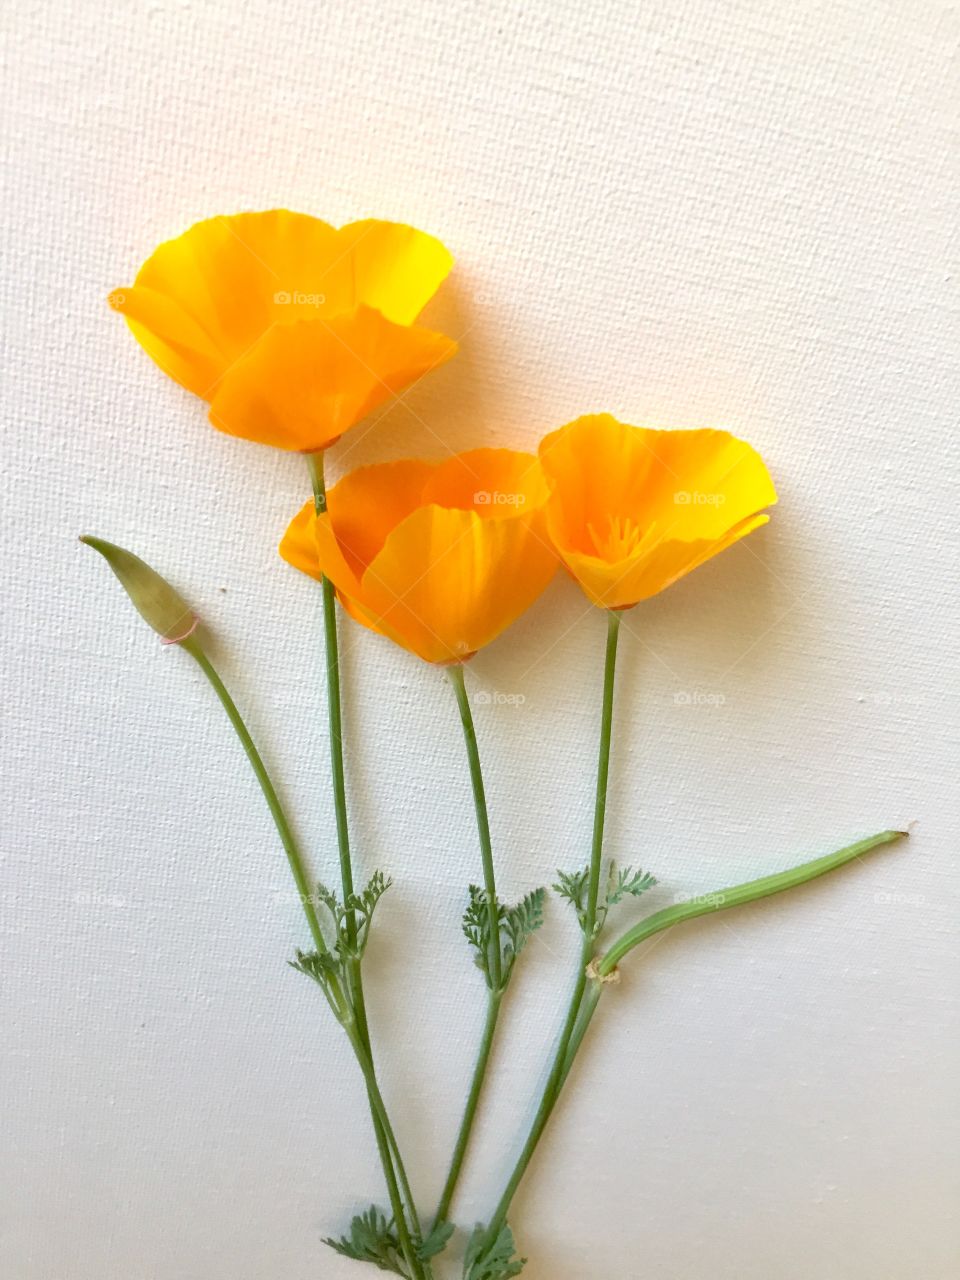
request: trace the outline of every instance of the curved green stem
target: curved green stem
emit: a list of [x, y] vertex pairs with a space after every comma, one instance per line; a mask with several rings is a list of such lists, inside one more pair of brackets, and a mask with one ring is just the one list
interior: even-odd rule
[[180, 645], [197, 663], [216, 693], [242, 745], [266, 800], [288, 860], [315, 946], [320, 953], [328, 949], [322, 933], [299, 848], [271, 779], [260, 754], [235, 703], [215, 668], [194, 633]]
[[447, 667], [456, 696], [466, 745], [477, 820], [486, 900], [488, 909], [490, 933], [489, 967], [493, 991], [500, 991], [502, 982], [499, 918], [491, 840], [485, 793], [474, 721], [465, 685], [463, 664], [458, 663]]
[[[325, 575], [321, 578], [330, 752], [342, 890], [347, 909], [345, 923], [348, 943], [355, 944], [357, 935], [355, 910], [348, 908], [354, 889], [346, 797], [343, 743], [341, 688], [335, 590], [333, 582]], [[360, 962], [356, 959], [349, 962], [348, 973], [359, 1048], [358, 1060], [365, 1075], [375, 1135], [400, 1239], [410, 1238], [397, 1185], [398, 1176], [403, 1187], [407, 1210], [413, 1223], [417, 1225], [417, 1214], [402, 1158], [389, 1121], [385, 1121], [386, 1110], [378, 1087], [366, 1013]], [[307, 456], [317, 515], [325, 514], [327, 507], [323, 451]], [[425, 1270], [414, 1254], [403, 1251], [414, 1277], [422, 1276]]]
[[564, 1055], [544, 1094], [533, 1129], [489, 1230], [488, 1239], [493, 1239], [493, 1225], [502, 1226], [512, 1197], [528, 1165], [533, 1152], [568, 1077], [577, 1053], [586, 1035], [606, 984], [602, 980], [613, 972], [619, 960], [643, 941], [657, 933], [687, 919], [741, 905], [797, 887], [861, 857], [865, 853], [907, 836], [907, 831], [887, 830], [845, 847], [837, 852], [801, 865], [790, 870], [755, 880], [655, 913], [630, 930], [609, 949], [597, 966], [598, 977], [591, 978], [588, 990], [570, 1030]]
[[[326, 952], [328, 948], [320, 927], [299, 849], [278, 796], [258, 750], [236, 705], [214, 666], [195, 635], [180, 644], [198, 664], [219, 698], [242, 745], [267, 801], [289, 862], [313, 939], [318, 951]], [[375, 1079], [368, 1052], [360, 1053], [355, 1036], [350, 1036], [367, 1083], [375, 1120], [375, 1131], [386, 1177], [388, 1193], [404, 1255], [414, 1275], [422, 1274], [411, 1244], [391, 1158], [391, 1144], [392, 1130], [384, 1127], [381, 1114], [385, 1115], [385, 1108], [378, 1088], [371, 1092], [369, 1080]], [[401, 1173], [406, 1195], [410, 1195], [405, 1173]], [[397, 1152], [398, 1168], [403, 1169]], [[356, 1004], [356, 990], [352, 1002]]]
[[712, 893], [664, 909], [648, 917], [629, 930], [609, 948], [597, 966], [600, 976], [608, 976], [627, 953], [651, 936], [686, 920], [745, 904], [798, 886], [825, 874], [878, 847], [906, 837], [906, 831], [887, 830], [845, 847], [836, 852], [785, 871]]
[[434, 1227], [442, 1220], [446, 1222], [461, 1171], [484, 1083], [499, 1015], [502, 994], [489, 991], [487, 1011], [478, 1054], [446, 1181], [434, 1217]]
[[[586, 908], [583, 926], [583, 940], [578, 961], [578, 971], [564, 1024], [541, 1100], [526, 1141], [488, 1227], [485, 1242], [487, 1248], [493, 1244], [506, 1220], [513, 1198], [530, 1162], [557, 1101], [568, 1071], [568, 1056], [576, 1031], [587, 982], [587, 970], [593, 957], [602, 866], [603, 844], [612, 731], [616, 662], [621, 614], [608, 610], [601, 717], [590, 868]], [[585, 1025], [576, 1046], [585, 1032]]]

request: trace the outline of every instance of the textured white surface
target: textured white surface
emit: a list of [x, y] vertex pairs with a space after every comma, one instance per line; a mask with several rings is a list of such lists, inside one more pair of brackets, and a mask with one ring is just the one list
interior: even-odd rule
[[[268, 818], [223, 720], [188, 659], [155, 643], [77, 533], [90, 530], [138, 550], [192, 594], [217, 636], [221, 664], [277, 771], [319, 874], [334, 874], [318, 661], [318, 593], [277, 559], [273, 546], [306, 487], [299, 461], [235, 442], [206, 428], [201, 407], [153, 368], [103, 302], [158, 241], [215, 212], [283, 204], [339, 221], [369, 215], [407, 219], [443, 237], [459, 266], [426, 318], [462, 340], [462, 354], [375, 425], [342, 444], [332, 467], [483, 442], [525, 443], [587, 409], [663, 426], [727, 425], [766, 456], [782, 496], [772, 525], [628, 618], [616, 736], [608, 847], [660, 876], [655, 904], [785, 866], [880, 828], [918, 820], [915, 839], [804, 891], [667, 935], [644, 963], [630, 964], [512, 1216], [534, 1280], [945, 1280], [957, 1274], [956, 984], [958, 301], [949, 240], [956, 207], [957, 5], [929, 0], [550, 2], [155, 3], [35, 3], [12, 11], [4, 89], [11, 152], [3, 217], [5, 627], [0, 1273], [12, 1280], [345, 1280], [363, 1273], [318, 1244], [381, 1191], [357, 1073], [315, 990], [284, 966], [304, 932]], [[457, 930], [464, 885], [478, 866], [459, 729], [443, 678], [356, 629], [345, 640], [351, 806], [359, 865], [396, 876], [370, 956], [368, 988], [386, 1089], [425, 1206], [437, 1195], [481, 1018], [480, 987]], [[585, 859], [603, 623], [559, 580], [537, 609], [473, 665], [472, 688], [522, 695], [525, 702], [478, 708], [504, 891], [511, 895]], [[515, 985], [488, 1104], [458, 1210], [464, 1224], [487, 1213], [527, 1122], [571, 976], [572, 922], [556, 904]], [[675, 694], [700, 691], [720, 705], [680, 706]]]

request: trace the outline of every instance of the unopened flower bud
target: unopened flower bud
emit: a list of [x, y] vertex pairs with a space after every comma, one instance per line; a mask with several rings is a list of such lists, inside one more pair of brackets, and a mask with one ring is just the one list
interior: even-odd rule
[[192, 608], [167, 581], [136, 555], [110, 542], [91, 536], [82, 536], [80, 541], [98, 551], [106, 560], [141, 616], [160, 636], [164, 644], [175, 644], [185, 640], [194, 632], [199, 620]]

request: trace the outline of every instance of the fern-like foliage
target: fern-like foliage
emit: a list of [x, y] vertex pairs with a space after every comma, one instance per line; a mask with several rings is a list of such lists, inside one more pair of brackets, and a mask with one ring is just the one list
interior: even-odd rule
[[327, 910], [333, 927], [333, 938], [330, 951], [297, 952], [295, 960], [290, 962], [291, 966], [315, 981], [321, 986], [336, 1016], [342, 1023], [350, 1013], [349, 996], [352, 987], [348, 970], [362, 958], [368, 942], [373, 917], [377, 904], [391, 884], [378, 870], [360, 893], [351, 894], [343, 904], [323, 883], [317, 886], [316, 901]]
[[[656, 880], [651, 874], [629, 867], [621, 869], [611, 859], [606, 879], [606, 887], [598, 901], [592, 937], [597, 936], [604, 927], [610, 909], [618, 905], [627, 897], [638, 897], [656, 884]], [[573, 873], [558, 872], [558, 881], [552, 886], [558, 895], [570, 902], [575, 911], [581, 930], [586, 934], [587, 926], [589, 879], [589, 867]]]
[[437, 1219], [430, 1231], [418, 1245], [416, 1250], [417, 1256], [421, 1261], [426, 1261], [440, 1254], [446, 1247], [455, 1229], [453, 1224], [442, 1219]]
[[503, 991], [512, 974], [514, 964], [530, 937], [543, 924], [543, 908], [546, 890], [542, 888], [532, 891], [513, 907], [496, 902], [497, 937], [493, 942], [491, 914], [485, 890], [472, 884], [468, 890], [469, 900], [463, 919], [463, 931], [468, 942], [475, 952], [475, 962], [484, 974], [488, 987], [493, 988], [492, 958], [494, 945], [499, 948], [501, 976], [499, 991]]
[[404, 1261], [392, 1219], [387, 1219], [386, 1215], [374, 1205], [369, 1210], [352, 1218], [349, 1236], [343, 1236], [338, 1240], [326, 1237], [323, 1242], [341, 1255], [360, 1261], [370, 1262], [381, 1270], [391, 1272], [409, 1280], [409, 1274]]
[[581, 930], [586, 931], [587, 892], [589, 877], [589, 867], [580, 871], [568, 874], [558, 869], [558, 881], [551, 886], [557, 894], [568, 901], [574, 908]]
[[627, 896], [637, 897], [656, 884], [656, 880], [651, 874], [631, 868], [619, 869], [611, 860], [609, 871], [606, 904], [607, 908], [617, 905]]
[[516, 961], [529, 939], [543, 924], [543, 910], [546, 893], [545, 888], [541, 887], [530, 892], [517, 904], [505, 910], [501, 927], [503, 972], [503, 982], [508, 980]]
[[[486, 892], [475, 884], [468, 887], [468, 904], [464, 914], [462, 926], [465, 937], [475, 952], [475, 963], [485, 974], [489, 980], [491, 925], [491, 920]], [[497, 916], [498, 926], [502, 928], [504, 909], [502, 904], [497, 903]]]
[[[377, 870], [362, 891], [349, 895], [342, 904], [336, 894], [320, 883], [317, 888], [317, 900], [326, 907], [332, 921], [334, 932], [334, 949], [345, 959], [360, 959], [365, 951], [376, 906], [392, 882]], [[355, 941], [351, 941], [348, 928], [350, 914], [354, 917]]]
[[348, 1011], [344, 1005], [344, 995], [345, 989], [342, 959], [334, 952], [303, 951], [298, 949], [296, 953], [296, 959], [288, 962], [290, 966], [314, 981], [321, 987], [336, 1017], [342, 1022]]
[[525, 1258], [515, 1257], [515, 1242], [510, 1228], [506, 1225], [501, 1229], [495, 1242], [488, 1248], [484, 1249], [485, 1228], [481, 1225], [477, 1226], [470, 1239], [464, 1260], [463, 1280], [507, 1280], [520, 1274], [526, 1262]]

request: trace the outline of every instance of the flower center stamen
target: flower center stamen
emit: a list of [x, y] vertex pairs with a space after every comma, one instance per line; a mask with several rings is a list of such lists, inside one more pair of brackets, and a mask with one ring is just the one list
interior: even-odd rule
[[628, 516], [612, 516], [607, 517], [606, 527], [588, 524], [587, 530], [597, 554], [601, 558], [614, 561], [624, 559], [636, 550], [645, 532], [636, 520]]

